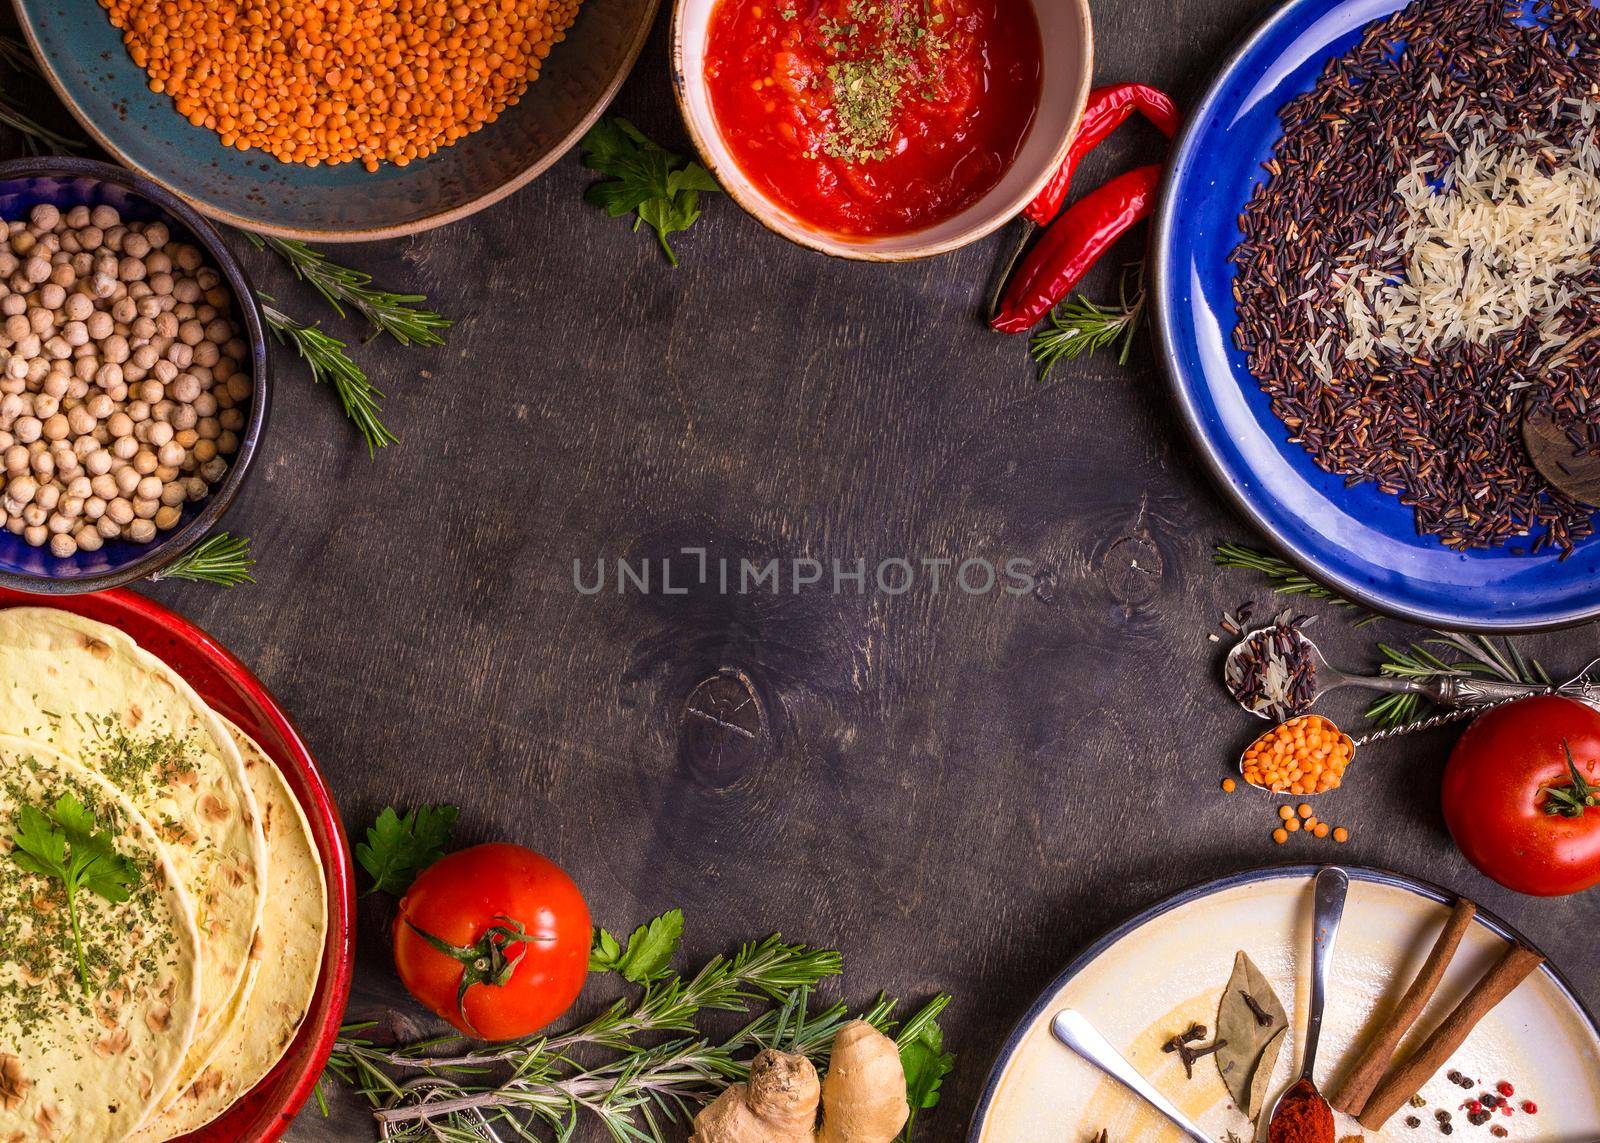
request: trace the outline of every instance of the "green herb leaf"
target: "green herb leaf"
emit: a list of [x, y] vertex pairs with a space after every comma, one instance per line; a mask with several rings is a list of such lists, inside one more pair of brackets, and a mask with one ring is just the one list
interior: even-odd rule
[[950, 996], [941, 994], [902, 1027], [896, 1039], [906, 1080], [910, 1114], [899, 1138], [906, 1141], [911, 1138], [918, 1112], [936, 1106], [940, 1098], [943, 1079], [955, 1068], [955, 1055], [944, 1050], [942, 1031], [935, 1018], [949, 1004]]
[[69, 792], [60, 796], [48, 814], [29, 804], [20, 807], [18, 826], [12, 836], [12, 861], [29, 872], [64, 883], [80, 985], [85, 992], [90, 992], [87, 961], [83, 946], [77, 895], [82, 888], [116, 904], [127, 900], [138, 877], [136, 865], [116, 852], [111, 833], [99, 830], [93, 813]]
[[602, 928], [597, 928], [590, 958], [590, 971], [612, 971], [637, 984], [646, 984], [666, 974], [672, 958], [680, 944], [684, 926], [682, 910], [674, 909], [635, 929], [628, 939], [625, 949], [614, 936]]
[[670, 263], [675, 267], [679, 264], [667, 235], [686, 230], [700, 217], [699, 193], [721, 190], [714, 177], [701, 165], [655, 144], [623, 117], [614, 117], [598, 121], [581, 140], [584, 165], [608, 177], [586, 189], [584, 199], [614, 217], [637, 213], [635, 228], [644, 223], [653, 229]]
[[442, 857], [450, 838], [459, 813], [458, 807], [446, 804], [418, 806], [402, 816], [392, 807], [386, 807], [366, 834], [366, 841], [355, 846], [356, 859], [374, 881], [364, 895], [382, 891], [397, 896], [403, 894], [422, 871]]
[[229, 533], [223, 532], [210, 537], [151, 577], [152, 582], [171, 579], [212, 583], [227, 587], [254, 582], [250, 570], [255, 562], [250, 555], [250, 540], [245, 537], [232, 537]]

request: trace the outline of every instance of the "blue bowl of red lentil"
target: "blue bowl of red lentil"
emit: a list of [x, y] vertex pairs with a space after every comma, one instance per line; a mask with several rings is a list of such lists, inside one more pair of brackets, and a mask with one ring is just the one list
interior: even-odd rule
[[[16, 227], [53, 212], [60, 235], [96, 233], [105, 241], [114, 229], [150, 236], [144, 240], [114, 239], [120, 253], [101, 301], [93, 301], [98, 263], [72, 281], [54, 257], [65, 300], [77, 295], [82, 314], [60, 299], [57, 324], [44, 332], [40, 356], [49, 356], [53, 337], [63, 337], [63, 346], [82, 341], [71, 327], [78, 326], [98, 355], [94, 373], [60, 396], [60, 416], [73, 418], [99, 398], [113, 411], [55, 427], [36, 416], [38, 434], [21, 427], [29, 414], [8, 406], [42, 391], [38, 378], [0, 379], [0, 487], [0, 523], [13, 516], [13, 482], [20, 474], [40, 489], [69, 472], [53, 463], [42, 473], [37, 459], [13, 472], [8, 452], [40, 439], [51, 445], [81, 444], [82, 480], [116, 479], [116, 474], [90, 462], [89, 452], [111, 453], [120, 437], [129, 442], [130, 462], [146, 451], [155, 462], [145, 476], [184, 496], [155, 500], [161, 527], [143, 507], [127, 521], [152, 533], [152, 538], [90, 537], [63, 556], [51, 517], [65, 514], [74, 490], [64, 478], [46, 510], [40, 493], [26, 507], [45, 511], [49, 537], [38, 544], [12, 526], [0, 527], [0, 585], [38, 594], [73, 594], [97, 591], [154, 575], [201, 543], [233, 502], [247, 477], [268, 413], [267, 344], [258, 305], [244, 272], [214, 228], [181, 200], [132, 172], [104, 163], [74, 158], [36, 158], [0, 163], [0, 268], [8, 267], [0, 309], [8, 361], [22, 360], [24, 352], [12, 338], [10, 298], [27, 297], [29, 313], [59, 299], [41, 299], [52, 278], [21, 295], [28, 261], [19, 254]], [[222, 301], [221, 313], [201, 312], [212, 329], [199, 328], [187, 353], [173, 347], [186, 343], [190, 329], [168, 336], [120, 320], [140, 321], [139, 300], [170, 294], [175, 301], [162, 312], [195, 319], [191, 310]], [[91, 486], [64, 531], [68, 537], [107, 518], [120, 490]], [[113, 316], [112, 298], [131, 300], [130, 313]], [[180, 285], [186, 279], [207, 288], [191, 297]], [[135, 484], [124, 497], [130, 509], [143, 490]], [[99, 449], [76, 438], [100, 435]], [[139, 391], [144, 383], [154, 383], [162, 393]], [[104, 374], [102, 357], [118, 367]], [[129, 408], [147, 396], [146, 409]], [[154, 328], [157, 304], [148, 304]], [[132, 411], [128, 426], [115, 422]]]
[[[1191, 114], [1174, 150], [1152, 236], [1152, 291], [1160, 349], [1181, 415], [1203, 460], [1227, 494], [1293, 563], [1343, 596], [1381, 612], [1439, 628], [1506, 632], [1556, 628], [1600, 616], [1600, 540], [1580, 522], [1569, 550], [1541, 543], [1539, 529], [1486, 546], [1455, 548], [1419, 530], [1417, 514], [1399, 496], [1322, 468], [1277, 413], [1236, 339], [1242, 308], [1235, 295], [1244, 271], [1231, 260], [1245, 237], [1240, 216], [1271, 176], [1268, 167], [1286, 134], [1280, 112], [1292, 100], [1314, 89], [1329, 62], [1354, 50], [1373, 21], [1386, 19], [1406, 6], [1402, 0], [1291, 0], [1274, 11], [1235, 49]], [[1390, 46], [1396, 55], [1408, 49], [1402, 40]]]

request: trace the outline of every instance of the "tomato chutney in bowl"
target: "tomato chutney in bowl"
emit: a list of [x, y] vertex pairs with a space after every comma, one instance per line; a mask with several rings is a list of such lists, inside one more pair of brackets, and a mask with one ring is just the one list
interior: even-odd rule
[[689, 131], [708, 166], [735, 199], [767, 226], [794, 241], [842, 257], [895, 261], [946, 252], [989, 233], [1022, 210], [1061, 159], [1085, 102], [1091, 71], [1090, 18], [1082, 0], [1056, 0], [1036, 7], [1033, 0], [678, 0], [674, 18], [675, 85]]

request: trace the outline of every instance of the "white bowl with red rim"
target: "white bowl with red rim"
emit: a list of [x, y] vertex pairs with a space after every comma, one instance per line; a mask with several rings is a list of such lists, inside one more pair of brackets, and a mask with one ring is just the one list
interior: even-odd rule
[[1013, 160], [993, 186], [955, 213], [921, 229], [867, 236], [846, 235], [806, 220], [767, 191], [741, 167], [720, 125], [707, 78], [707, 47], [718, 4], [754, 4], [763, 0], [675, 0], [672, 27], [672, 62], [675, 94], [688, 130], [704, 164], [733, 199], [766, 227], [798, 244], [833, 256], [868, 261], [903, 261], [947, 253], [986, 236], [1022, 212], [1063, 159], [1086, 102], [1093, 71], [1092, 23], [1087, 0], [1030, 0], [1039, 30], [1041, 54], [1037, 108]]

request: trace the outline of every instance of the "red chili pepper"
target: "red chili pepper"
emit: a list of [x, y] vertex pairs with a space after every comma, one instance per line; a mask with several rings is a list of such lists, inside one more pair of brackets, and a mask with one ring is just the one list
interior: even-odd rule
[[1047, 225], [1060, 210], [1068, 193], [1075, 168], [1083, 158], [1137, 111], [1168, 138], [1174, 137], [1180, 122], [1174, 103], [1166, 94], [1150, 86], [1134, 83], [1121, 83], [1094, 89], [1091, 93], [1065, 158], [1041, 191], [1023, 212], [1023, 217], [1039, 225]]
[[1075, 202], [1030, 250], [1004, 294], [991, 325], [995, 330], [1012, 333], [1026, 332], [1067, 295], [1121, 234], [1149, 214], [1163, 167], [1151, 164], [1122, 174]]

